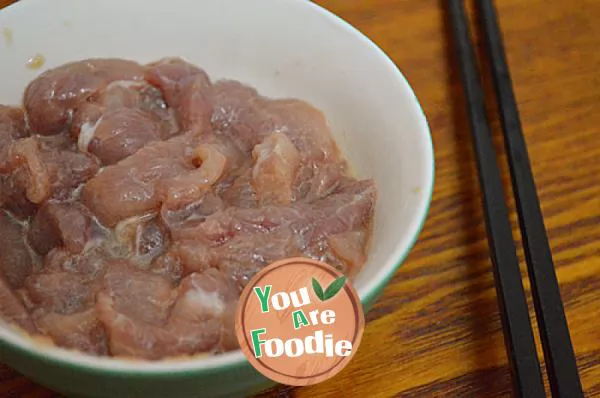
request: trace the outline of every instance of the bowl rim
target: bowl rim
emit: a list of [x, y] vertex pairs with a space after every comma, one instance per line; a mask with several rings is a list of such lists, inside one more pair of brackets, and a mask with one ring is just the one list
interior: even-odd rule
[[[175, 374], [209, 374], [250, 364], [240, 349], [235, 351], [214, 356], [196, 356], [191, 358], [156, 361], [146, 361], [97, 357], [66, 349], [52, 346], [43, 346], [20, 333], [13, 333], [0, 329], [0, 350], [5, 346], [23, 356], [35, 357], [36, 360], [67, 368], [83, 370], [94, 374], [136, 376], [171, 377]], [[406, 230], [406, 235], [411, 237], [403, 246], [399, 245], [391, 256], [390, 265], [383, 267], [384, 271], [367, 281], [366, 285], [357, 291], [363, 306], [373, 303], [403, 263], [419, 238], [429, 212], [433, 194], [435, 175], [435, 162], [431, 132], [423, 109], [407, 79], [387, 54], [375, 43], [351, 24], [327, 9], [311, 1], [301, 0], [278, 0], [308, 7], [345, 31], [356, 39], [368, 45], [381, 60], [396, 79], [402, 90], [411, 95], [413, 101], [411, 106], [419, 125], [418, 130], [428, 138], [423, 154], [425, 167], [430, 170], [421, 190], [416, 215]], [[14, 9], [31, 6], [38, 0], [28, 0], [14, 3], [4, 8], [3, 13], [10, 12]]]

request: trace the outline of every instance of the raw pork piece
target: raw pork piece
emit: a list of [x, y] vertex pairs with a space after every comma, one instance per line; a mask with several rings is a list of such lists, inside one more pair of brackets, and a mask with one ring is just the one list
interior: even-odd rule
[[198, 242], [195, 251], [208, 250], [207, 260], [199, 261], [195, 256], [193, 261], [186, 262], [186, 257], [174, 249], [167, 253], [172, 257], [165, 263], [185, 276], [186, 270], [192, 270], [196, 267], [216, 267], [235, 280], [242, 289], [254, 275], [268, 264], [281, 259], [303, 255], [322, 260], [332, 255], [328, 242], [329, 237], [364, 228], [372, 215], [375, 198], [375, 188], [372, 180], [365, 180], [348, 185], [326, 198], [310, 203], [295, 202], [287, 206], [266, 206], [254, 209], [229, 208], [209, 216], [203, 224], [178, 230], [177, 234], [178, 238]]
[[258, 208], [258, 199], [253, 184], [253, 169], [248, 169], [235, 179], [232, 184], [226, 185], [218, 186], [219, 193], [227, 205], [240, 208]]
[[181, 127], [184, 131], [190, 131], [196, 134], [208, 134], [211, 130], [210, 120], [213, 107], [213, 88], [209, 77], [204, 71], [180, 58], [166, 58], [150, 65], [146, 75], [146, 80], [161, 90], [168, 105], [176, 111]]
[[278, 132], [285, 134], [293, 143], [302, 156], [305, 161], [309, 160], [321, 162], [327, 160], [339, 158], [339, 151], [333, 139], [326, 119], [323, 113], [306, 102], [294, 99], [289, 99], [285, 100], [266, 100], [262, 109], [272, 125], [272, 130], [267, 133]]
[[21, 328], [30, 333], [36, 333], [36, 328], [31, 319], [23, 303], [14, 292], [13, 292], [8, 284], [0, 274], [0, 314], [4, 320]]
[[367, 242], [367, 234], [366, 228], [354, 231], [350, 231], [335, 235], [329, 236], [326, 241], [327, 245], [322, 246], [323, 251], [320, 257], [321, 260], [339, 269], [350, 277], [354, 277], [359, 269], [367, 260], [365, 249]]
[[236, 81], [226, 80], [217, 82], [214, 86], [215, 103], [212, 118], [213, 129], [227, 135], [245, 150], [250, 151], [268, 135], [274, 133], [283, 133], [290, 139], [302, 156], [303, 160], [323, 161], [329, 159], [337, 159], [339, 155], [337, 147], [333, 139], [325, 116], [318, 110], [304, 101], [293, 99], [275, 100], [260, 96], [256, 90]]
[[199, 201], [205, 196], [211, 193], [211, 187], [223, 183], [232, 178], [238, 170], [249, 162], [249, 158], [239, 151], [232, 142], [225, 137], [217, 137], [211, 135], [202, 137], [202, 142], [193, 152], [193, 162], [199, 167], [169, 179], [162, 181], [159, 186], [160, 195], [167, 210], [174, 210], [181, 209]]
[[28, 135], [26, 129], [23, 110], [17, 108], [0, 105], [0, 173], [10, 167], [11, 158], [10, 151], [12, 145], [15, 141]]
[[103, 165], [109, 165], [114, 164], [136, 152], [149, 142], [161, 140], [165, 135], [162, 134], [160, 124], [149, 115], [138, 109], [133, 109], [124, 108], [105, 113], [95, 129], [87, 147], [82, 148], [97, 156], [101, 160]]
[[272, 263], [286, 258], [299, 257], [304, 255], [293, 232], [289, 228], [282, 227], [267, 231], [257, 230], [253, 232], [238, 234], [217, 248], [217, 256], [216, 267], [233, 280], [241, 291], [255, 275], [266, 266]]
[[[41, 204], [50, 199], [57, 199], [62, 200], [70, 198], [74, 190], [80, 185], [95, 175], [99, 169], [99, 163], [95, 157], [66, 150], [53, 148], [36, 137], [28, 137], [14, 143], [11, 149], [12, 153], [15, 158], [13, 169], [2, 174], [4, 181], [2, 193], [18, 203], [24, 203], [31, 202], [35, 204]], [[24, 193], [25, 197], [18, 197]]]
[[109, 295], [100, 294], [96, 306], [97, 312], [109, 335], [109, 347], [111, 355], [153, 360], [169, 357], [209, 352], [218, 349], [223, 338], [227, 336], [222, 329], [230, 323], [230, 319], [235, 313], [231, 311], [238, 296], [237, 289], [222, 275], [212, 270], [201, 274], [192, 274], [181, 282], [177, 299], [167, 323], [163, 325], [151, 324], [127, 315], [117, 310], [116, 303]]
[[151, 360], [157, 360], [167, 357], [198, 354], [212, 350], [219, 343], [220, 325], [218, 321], [213, 320], [199, 324], [186, 323], [171, 327], [170, 325], [160, 326], [145, 323], [123, 314], [115, 310], [113, 298], [103, 293], [99, 293], [95, 309], [99, 318], [103, 324], [108, 336], [109, 351], [111, 356]]
[[91, 237], [92, 231], [92, 218], [91, 214], [84, 206], [77, 202], [71, 203], [47, 203], [40, 208], [36, 216], [31, 223], [28, 234], [29, 242], [32, 248], [36, 250], [39, 254], [44, 255], [57, 246], [63, 246], [72, 253], [79, 253], [84, 249], [87, 242]]
[[282, 226], [290, 227], [294, 232], [300, 234], [306, 245], [326, 235], [337, 234], [363, 226], [372, 214], [376, 194], [373, 180], [362, 180], [346, 186], [333, 194], [323, 199], [310, 203], [297, 202], [287, 206], [266, 206], [256, 209], [229, 208], [208, 217], [206, 221], [199, 226], [187, 232], [191, 236], [200, 236], [214, 242], [222, 242], [238, 234], [257, 231], [269, 231]]
[[225, 205], [219, 196], [217, 196], [212, 190], [207, 189], [206, 193], [197, 200], [174, 208], [170, 208], [166, 205], [162, 206], [160, 214], [160, 220], [171, 232], [175, 236], [178, 229], [200, 224], [205, 221], [207, 217], [216, 212], [225, 209]]
[[216, 321], [220, 326], [220, 348], [225, 350], [236, 348], [230, 337], [231, 330], [227, 328], [234, 323], [236, 307], [239, 295], [239, 291], [229, 278], [215, 269], [209, 269], [201, 273], [192, 273], [181, 281], [178, 298], [173, 308], [169, 322], [170, 329], [185, 328], [187, 324], [200, 325], [204, 323], [212, 324]]
[[210, 192], [210, 187], [238, 166], [243, 160], [228, 143], [209, 137], [200, 137], [190, 132], [166, 141], [152, 143], [117, 164], [107, 167], [98, 175], [87, 183], [82, 192], [83, 203], [87, 205], [105, 226], [114, 227], [119, 221], [132, 217], [158, 212], [163, 202], [168, 210], [178, 210], [197, 202]]
[[41, 332], [51, 337], [54, 343], [59, 346], [64, 348], [78, 350], [88, 354], [99, 355], [107, 355], [106, 337], [104, 330], [101, 324], [96, 317], [94, 307], [87, 310], [69, 315], [53, 313], [46, 313], [42, 310], [33, 316], [37, 327]]
[[112, 83], [99, 94], [98, 98], [92, 98], [80, 107], [75, 116], [72, 128], [72, 134], [77, 141], [79, 150], [85, 152], [89, 152], [97, 156], [105, 166], [113, 164], [134, 153], [148, 143], [169, 138], [178, 131], [177, 123], [171, 111], [166, 105], [159, 90], [145, 83], [116, 81]]
[[35, 207], [27, 198], [25, 192], [25, 187], [17, 183], [10, 173], [15, 166], [17, 160], [12, 152], [13, 144], [20, 139], [28, 136], [25, 124], [23, 111], [17, 108], [0, 105], [0, 207], [4, 207], [10, 211], [19, 218], [25, 218], [35, 211]]
[[33, 271], [33, 258], [26, 245], [24, 238], [24, 229], [22, 225], [18, 223], [5, 212], [0, 209], [0, 275], [12, 289], [16, 289], [22, 287], [25, 280]]
[[117, 59], [89, 59], [66, 64], [44, 72], [30, 83], [24, 92], [24, 105], [30, 127], [33, 132], [42, 135], [52, 135], [70, 131], [74, 112], [81, 103], [92, 96], [112, 82], [120, 80], [137, 81], [143, 80], [144, 68], [135, 62]]
[[233, 80], [224, 80], [214, 83], [214, 109], [211, 120], [213, 128], [216, 133], [224, 134], [237, 144], [242, 151], [250, 153], [255, 146], [261, 142], [264, 135], [275, 131], [274, 127], [266, 117], [262, 110], [264, 100], [255, 89]]
[[[225, 80], [215, 83], [215, 106], [212, 121], [215, 133], [226, 135], [246, 152], [253, 152], [255, 161], [259, 160], [254, 172], [252, 185], [248, 185], [248, 174], [241, 174], [234, 183], [223, 188], [223, 197], [229, 204], [241, 207], [255, 207], [266, 203], [283, 204], [302, 199], [313, 200], [325, 197], [335, 189], [338, 182], [346, 172], [346, 166], [332, 137], [326, 120], [323, 114], [306, 102], [298, 100], [274, 100], [259, 96], [255, 90], [238, 82]], [[270, 191], [277, 185], [275, 181], [283, 183], [277, 192]], [[270, 195], [264, 203], [257, 203], [263, 195]], [[270, 164], [276, 164], [271, 172], [263, 169]], [[281, 136], [287, 137], [287, 143]], [[257, 190], [266, 193], [261, 195]]]
[[115, 229], [115, 235], [120, 245], [127, 249], [128, 257], [134, 262], [140, 265], [147, 265], [156, 257], [164, 252], [170, 243], [170, 239], [168, 231], [166, 227], [155, 214], [143, 216], [130, 218], [120, 222]]
[[[353, 180], [346, 176], [347, 170], [347, 165], [340, 161], [324, 163], [312, 162], [299, 164], [294, 173], [292, 167], [295, 162], [293, 155], [290, 162], [275, 152], [271, 152], [269, 156], [264, 158], [270, 161], [257, 166], [252, 169], [248, 169], [234, 179], [230, 184], [217, 186], [218, 192], [226, 203], [230, 206], [242, 208], [257, 208], [261, 205], [258, 192], [262, 190], [264, 198], [262, 204], [284, 204], [297, 201], [310, 202], [327, 197], [345, 183], [351, 183]], [[275, 168], [267, 168], [263, 167], [274, 163], [282, 165]], [[282, 183], [275, 185], [275, 180]], [[287, 168], [281, 167], [287, 163]]]
[[58, 247], [53, 249], [46, 255], [44, 263], [44, 271], [48, 273], [59, 272], [63, 271], [76, 274], [86, 283], [94, 282], [98, 278], [103, 275], [110, 262], [114, 260], [114, 254], [106, 247], [110, 245], [110, 241], [99, 241], [97, 245], [93, 246], [81, 253], [73, 253], [62, 247]]
[[157, 188], [159, 183], [195, 168], [192, 161], [195, 144], [193, 137], [184, 135], [167, 141], [154, 142], [144, 147], [133, 155], [114, 165], [108, 166], [99, 174], [87, 182], [82, 191], [82, 201], [98, 218], [102, 224], [112, 228], [120, 221], [131, 217], [144, 215], [159, 210], [161, 202]]
[[253, 184], [260, 205], [283, 205], [291, 203], [293, 199], [293, 183], [301, 161], [299, 152], [287, 136], [281, 133], [274, 133], [266, 137], [263, 142], [255, 147], [253, 151], [254, 163], [252, 174]]
[[82, 311], [93, 306], [94, 300], [94, 296], [97, 290], [97, 287], [87, 282], [83, 276], [68, 272], [59, 272], [61, 271], [35, 274], [28, 277], [25, 282], [25, 286], [31, 300], [38, 308], [42, 308], [47, 312], [54, 312], [67, 315]]
[[113, 301], [115, 310], [125, 315], [150, 324], [161, 325], [166, 321], [176, 294], [172, 283], [163, 277], [141, 270], [124, 260], [116, 260], [110, 264], [103, 280], [103, 292], [109, 295]]
[[149, 269], [153, 272], [165, 276], [171, 280], [179, 282], [181, 278], [195, 272], [201, 272], [217, 265], [219, 260], [219, 251], [207, 243], [197, 239], [191, 240], [178, 240], [169, 248], [168, 252], [155, 260]]
[[303, 248], [314, 252], [321, 242], [331, 236], [367, 227], [369, 221], [373, 216], [376, 194], [375, 183], [371, 180], [355, 181], [347, 185], [325, 198], [314, 202], [310, 204], [312, 211], [308, 211], [303, 219], [295, 220], [291, 225], [292, 229], [296, 232], [301, 239]]
[[343, 185], [347, 183], [352, 183], [353, 180], [347, 177], [347, 164], [342, 161], [332, 161], [334, 162], [321, 163], [315, 162], [304, 164], [296, 175], [296, 178], [293, 184], [293, 194], [295, 200], [301, 200], [307, 202], [312, 202], [316, 200], [322, 199], [330, 195]]

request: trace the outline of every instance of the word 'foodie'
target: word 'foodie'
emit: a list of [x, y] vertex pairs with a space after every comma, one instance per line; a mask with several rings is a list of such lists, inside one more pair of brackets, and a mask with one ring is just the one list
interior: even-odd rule
[[[284, 355], [291, 358], [299, 357], [305, 354], [319, 354], [328, 357], [346, 357], [352, 355], [352, 343], [347, 340], [334, 341], [334, 336], [317, 329], [312, 335], [308, 335], [304, 339], [292, 338], [284, 341], [278, 338], [269, 338], [267, 328], [258, 328], [250, 331], [254, 356], [259, 359], [264, 355], [268, 357], [280, 357]], [[291, 305], [295, 310], [291, 313], [290, 321], [295, 330], [310, 326], [318, 327], [322, 325], [333, 325], [336, 321], [336, 312], [332, 309], [321, 310], [317, 309], [307, 312], [302, 308], [308, 306], [312, 303], [307, 286], [289, 293], [285, 292], [272, 293], [272, 285], [254, 287], [254, 292], [260, 303], [261, 313], [268, 313], [272, 311], [289, 311]], [[333, 297], [343, 286], [345, 278], [334, 281], [324, 294], [317, 281], [313, 280], [313, 288], [317, 296], [323, 301]]]

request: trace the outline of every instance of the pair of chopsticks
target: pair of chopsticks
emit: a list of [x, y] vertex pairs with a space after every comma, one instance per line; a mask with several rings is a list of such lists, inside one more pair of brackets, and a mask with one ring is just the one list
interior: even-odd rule
[[[528, 271], [550, 387], [553, 397], [568, 398], [584, 397], [551, 253], [524, 139], [495, 8], [491, 0], [476, 0], [479, 17], [485, 36], [487, 52], [493, 74], [494, 87], [506, 147]], [[461, 79], [464, 88], [484, 205], [486, 226], [502, 323], [512, 376], [514, 394], [519, 397], [546, 397], [517, 256], [495, 152], [486, 113], [485, 96], [482, 88], [464, 5], [464, 0], [447, 0], [455, 48], [460, 64]]]

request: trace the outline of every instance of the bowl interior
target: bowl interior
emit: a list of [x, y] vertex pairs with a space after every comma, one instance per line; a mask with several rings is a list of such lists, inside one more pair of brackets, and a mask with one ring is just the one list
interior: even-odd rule
[[[121, 57], [146, 62], [167, 56], [181, 56], [204, 68], [213, 79], [232, 78], [254, 86], [261, 94], [274, 97], [294, 97], [307, 100], [326, 114], [338, 143], [358, 176], [375, 179], [379, 194], [369, 260], [357, 278], [355, 286], [363, 302], [377, 292], [409, 251], [419, 232], [428, 209], [433, 181], [433, 157], [430, 135], [423, 113], [410, 87], [392, 62], [374, 44], [343, 21], [306, 0], [172, 0], [168, 1], [124, 0], [23, 0], [0, 13], [0, 29], [10, 33], [0, 40], [0, 104], [19, 104], [26, 84], [44, 70], [74, 60], [90, 57]], [[240, 352], [229, 356], [191, 361], [198, 366], [241, 360]], [[43, 69], [33, 70], [26, 68], [26, 61], [38, 53], [46, 59]], [[30, 344], [0, 328], [0, 337], [23, 346]], [[122, 367], [139, 366], [123, 363]], [[118, 366], [114, 360], [108, 367]]]

